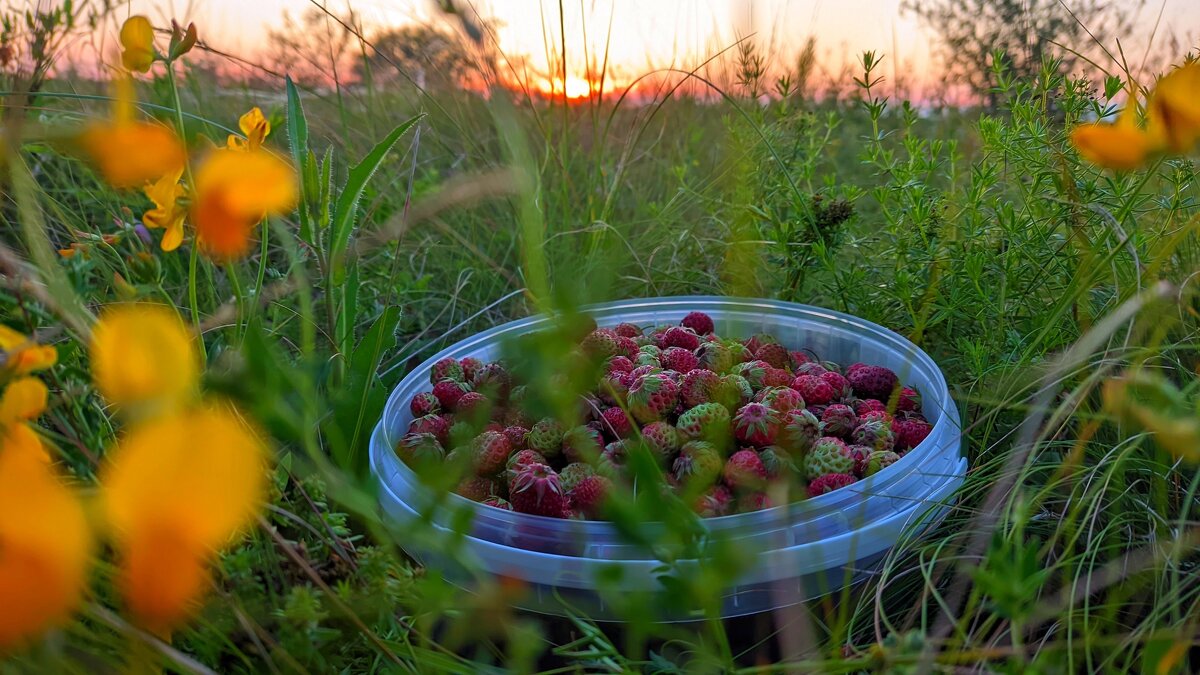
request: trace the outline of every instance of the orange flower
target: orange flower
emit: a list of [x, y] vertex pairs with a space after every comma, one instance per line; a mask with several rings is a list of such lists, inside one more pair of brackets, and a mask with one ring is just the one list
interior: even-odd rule
[[271, 128], [269, 121], [265, 118], [258, 107], [254, 107], [239, 118], [239, 128], [246, 137], [245, 141], [234, 135], [229, 135], [227, 141], [227, 147], [236, 150], [256, 150], [260, 148], [267, 135], [269, 135]]
[[1148, 103], [1149, 124], [1160, 131], [1170, 151], [1180, 153], [1189, 151], [1200, 138], [1200, 63], [1193, 62], [1174, 70], [1159, 81]]
[[230, 407], [208, 405], [194, 409], [182, 410], [132, 428], [107, 457], [101, 476], [103, 507], [122, 558], [120, 585], [128, 606], [141, 625], [163, 636], [190, 616], [208, 586], [207, 564], [238, 532], [250, 524], [266, 496], [266, 445]]
[[22, 334], [0, 323], [0, 351], [4, 352], [0, 358], [0, 376], [9, 376], [18, 377], [36, 371], [45, 369], [55, 364], [57, 359], [57, 352], [53, 346], [43, 345], [38, 345]]
[[44, 460], [45, 452], [36, 435], [23, 424], [15, 424], [0, 434], [0, 609], [0, 649], [11, 649], [27, 643], [46, 630], [66, 622], [85, 590], [91, 547], [91, 539], [83, 508], [76, 496], [57, 479], [51, 466]]
[[90, 349], [93, 376], [98, 389], [108, 400], [118, 405], [156, 404], [170, 406], [179, 405], [195, 392], [199, 378], [199, 357], [195, 340], [174, 311], [158, 305], [142, 303], [118, 305], [107, 309], [94, 327]]
[[1123, 112], [1116, 123], [1096, 123], [1079, 126], [1072, 130], [1070, 138], [1082, 157], [1095, 164], [1114, 170], [1132, 170], [1141, 166], [1150, 155], [1159, 150], [1160, 143], [1154, 136], [1139, 128], [1131, 115]]
[[260, 149], [247, 148], [237, 150], [228, 148], [214, 150], [196, 172], [196, 194], [191, 209], [191, 217], [199, 242], [210, 256], [220, 259], [239, 258], [248, 251], [254, 226], [269, 214], [285, 213], [293, 207], [297, 198], [296, 177], [290, 165], [275, 155]]
[[143, 223], [149, 228], [164, 228], [166, 231], [161, 243], [162, 251], [174, 251], [183, 241], [183, 222], [187, 211], [177, 202], [186, 192], [179, 182], [183, 172], [182, 167], [176, 171], [165, 174], [154, 183], [143, 188], [146, 196], [154, 202], [155, 208], [145, 211], [142, 217]]
[[128, 70], [143, 73], [147, 72], [155, 59], [155, 54], [153, 42], [154, 36], [153, 28], [149, 20], [145, 16], [136, 15], [127, 19], [122, 26], [120, 32], [120, 42], [122, 46], [121, 62]]
[[127, 77], [113, 80], [114, 96], [112, 120], [90, 124], [78, 137], [79, 146], [108, 182], [117, 189], [137, 188], [166, 174], [182, 169], [186, 160], [186, 153], [182, 143], [171, 129], [160, 124], [138, 121], [135, 116], [133, 85]]
[[46, 386], [38, 379], [31, 377], [23, 377], [11, 382], [0, 397], [0, 429], [11, 424], [34, 419], [40, 415], [46, 407], [48, 392]]

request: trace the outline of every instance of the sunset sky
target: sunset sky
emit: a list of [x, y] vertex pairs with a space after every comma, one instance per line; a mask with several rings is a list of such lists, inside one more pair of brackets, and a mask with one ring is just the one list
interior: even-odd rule
[[[580, 77], [585, 71], [584, 36], [591, 59], [600, 60], [611, 21], [610, 65], [619, 78], [629, 78], [656, 68], [695, 64], [741, 37], [753, 34], [763, 49], [778, 54], [791, 54], [811, 35], [817, 37], [817, 54], [824, 67], [833, 72], [868, 48], [886, 53], [892, 64], [884, 76], [899, 72], [914, 80], [931, 71], [933, 37], [909, 14], [900, 12], [901, 0], [586, 0], [571, 2], [564, 3], [569, 71]], [[304, 0], [133, 0], [128, 12], [148, 14], [157, 24], [172, 17], [197, 21], [204, 39], [221, 49], [252, 57], [261, 45], [267, 28], [278, 23], [284, 11], [298, 15], [314, 5]], [[555, 0], [477, 0], [460, 4], [499, 21], [499, 46], [505, 54], [525, 57], [531, 69], [545, 74], [548, 63], [546, 41], [552, 39], [555, 52], [559, 42], [559, 3]], [[1163, 16], [1158, 39], [1171, 32], [1186, 44], [1195, 45], [1200, 29], [1200, 2], [1193, 0], [1150, 1], [1138, 10], [1138, 33], [1123, 41], [1127, 54], [1139, 54], [1162, 8]], [[435, 20], [439, 13], [431, 0], [343, 0], [327, 4], [330, 9], [341, 14], [350, 5], [368, 26]]]

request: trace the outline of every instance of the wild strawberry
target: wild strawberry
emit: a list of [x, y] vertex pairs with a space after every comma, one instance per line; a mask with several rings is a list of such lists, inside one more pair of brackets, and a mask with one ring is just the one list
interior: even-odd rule
[[629, 437], [633, 432], [633, 425], [628, 413], [621, 408], [615, 406], [604, 409], [601, 416], [601, 429], [607, 437], [614, 439]]
[[778, 413], [785, 413], [805, 406], [805, 402], [799, 392], [787, 386], [764, 389], [759, 400], [765, 405]]
[[672, 470], [676, 479], [687, 488], [694, 489], [692, 486], [706, 487], [713, 484], [721, 474], [723, 466], [721, 455], [715, 446], [710, 443], [702, 441], [691, 441], [684, 444], [681, 448], [680, 453], [673, 463]]
[[659, 421], [647, 425], [641, 432], [647, 446], [654, 455], [661, 461], [665, 461], [678, 449], [680, 441], [678, 430], [668, 422]]
[[618, 336], [630, 338], [635, 338], [639, 337], [643, 334], [641, 329], [633, 323], [624, 322], [617, 325], [613, 330]]
[[870, 456], [873, 451], [872, 447], [856, 444], [847, 446], [848, 451], [854, 462], [854, 466], [852, 471], [853, 475], [860, 478], [865, 475], [866, 467]]
[[605, 501], [612, 492], [612, 483], [610, 479], [597, 475], [592, 475], [584, 478], [580, 481], [569, 491], [568, 496], [572, 505], [590, 519], [595, 519], [601, 514]]
[[772, 336], [766, 333], [758, 333], [741, 341], [748, 351], [753, 355], [764, 345], [777, 343], [777, 340]]
[[430, 414], [437, 414], [441, 412], [441, 406], [437, 397], [431, 392], [423, 392], [414, 396], [410, 402], [410, 410], [414, 418], [420, 417]]
[[601, 452], [603, 440], [600, 432], [593, 428], [586, 426], [578, 426], [569, 430], [563, 435], [562, 450], [564, 456], [568, 462], [594, 462]]
[[923, 419], [915, 418], [901, 418], [893, 421], [892, 426], [895, 437], [894, 449], [898, 451], [904, 451], [915, 447], [927, 438], [933, 427]]
[[712, 444], [716, 449], [721, 450], [727, 447], [730, 439], [731, 421], [731, 416], [727, 408], [717, 403], [706, 403], [694, 407], [684, 412], [678, 419], [676, 425], [682, 441], [705, 441]]
[[825, 405], [831, 402], [835, 396], [835, 392], [830, 385], [819, 377], [814, 375], [800, 375], [794, 379], [790, 386], [798, 391], [808, 405]]
[[733, 428], [735, 437], [741, 442], [756, 446], [766, 446], [774, 443], [780, 428], [780, 420], [778, 415], [775, 411], [760, 403], [749, 403], [739, 409], [733, 419]]
[[680, 324], [684, 327], [692, 330], [698, 335], [707, 335], [713, 333], [714, 329], [714, 323], [711, 317], [701, 312], [691, 312], [683, 318]]
[[826, 368], [820, 363], [815, 361], [808, 361], [797, 365], [793, 372], [798, 377], [802, 375], [810, 375], [818, 378], [823, 373], [828, 372]]
[[616, 336], [617, 356], [623, 356], [630, 359], [636, 358], [640, 350], [639, 346], [635, 340], [631, 338], [622, 336]]
[[534, 450], [529, 449], [525, 449], [512, 453], [506, 463], [506, 478], [510, 482], [519, 468], [526, 465], [538, 463], [545, 464], [546, 460], [542, 454]]
[[601, 379], [599, 387], [600, 396], [604, 402], [615, 406], [623, 403], [627, 398], [629, 389], [634, 381], [632, 373], [616, 372], [610, 372]]
[[511, 425], [504, 428], [503, 432], [515, 452], [526, 449], [529, 430], [523, 426], [517, 425]]
[[567, 500], [558, 475], [546, 464], [530, 464], [519, 468], [509, 487], [509, 500], [515, 511], [524, 513], [558, 518], [562, 516]]
[[661, 373], [662, 369], [660, 364], [658, 355], [654, 355], [654, 364], [638, 365], [630, 374], [632, 380], [630, 386], [639, 379], [646, 376]]
[[696, 333], [684, 327], [670, 327], [663, 335], [661, 341], [661, 348], [666, 349], [672, 347], [680, 347], [688, 351], [695, 351], [700, 345], [700, 340]]
[[732, 413], [750, 401], [753, 396], [753, 390], [749, 382], [742, 375], [730, 374], [722, 377], [713, 397], [714, 401], [724, 406]]
[[760, 458], [754, 450], [746, 449], [737, 452], [730, 456], [725, 465], [722, 474], [725, 483], [736, 492], [758, 490], [762, 488], [767, 477], [767, 472]]
[[754, 358], [765, 362], [777, 369], [791, 369], [791, 360], [788, 350], [784, 346], [777, 343], [769, 343], [761, 346], [754, 353]]
[[633, 361], [629, 358], [625, 356], [615, 356], [607, 362], [606, 373], [629, 373], [635, 368]]
[[697, 368], [699, 361], [692, 351], [679, 347], [669, 347], [662, 352], [660, 359], [660, 363], [664, 369], [676, 371], [682, 373], [687, 373], [696, 368]]
[[854, 462], [845, 443], [838, 438], [830, 437], [822, 437], [815, 442], [805, 458], [805, 473], [809, 481], [821, 475], [831, 473], [852, 473], [854, 466]]
[[844, 373], [847, 378], [854, 372], [862, 368], [868, 367], [868, 364], [860, 362], [856, 362], [846, 367]]
[[432, 392], [438, 400], [440, 405], [443, 410], [453, 410], [455, 405], [458, 401], [468, 390], [467, 384], [451, 379], [442, 379], [433, 386]]
[[464, 479], [456, 487], [454, 492], [473, 501], [480, 502], [500, 494], [502, 487], [493, 477], [473, 476]]
[[717, 517], [727, 515], [731, 508], [733, 501], [733, 494], [724, 485], [716, 485], [699, 496], [694, 504], [694, 511], [702, 517]]
[[739, 375], [745, 378], [754, 391], [761, 389], [764, 385], [768, 370], [772, 369], [771, 365], [764, 361], [752, 360], [734, 367], [734, 372]]
[[806, 352], [798, 350], [789, 351], [790, 365], [790, 369], [794, 371], [802, 364], [809, 362], [811, 358]]
[[874, 398], [883, 401], [888, 401], [898, 383], [898, 378], [894, 372], [881, 366], [862, 366], [849, 373], [847, 378], [855, 394], [861, 398]]
[[596, 462], [595, 470], [598, 475], [602, 475], [612, 480], [617, 480], [624, 477], [624, 467], [628, 451], [625, 440], [619, 440], [608, 444]]
[[465, 357], [458, 362], [463, 371], [463, 381], [467, 383], [473, 383], [479, 370], [485, 365], [480, 359], [473, 357]]
[[920, 412], [922, 402], [920, 395], [916, 390], [908, 387], [902, 387], [897, 402], [897, 412], [904, 413]]
[[533, 425], [534, 421], [524, 410], [517, 406], [511, 406], [504, 410], [501, 422], [508, 427], [520, 427], [527, 430]]
[[507, 437], [502, 433], [494, 431], [485, 431], [475, 438], [472, 444], [472, 462], [477, 474], [482, 475], [488, 475], [496, 473], [505, 468], [512, 449]]
[[583, 479], [596, 474], [595, 470], [591, 465], [579, 462], [574, 462], [566, 465], [559, 473], [560, 483], [569, 496], [570, 491]]
[[493, 362], [481, 366], [474, 371], [474, 376], [471, 380], [474, 389], [485, 394], [491, 398], [502, 401], [509, 397], [512, 386], [512, 378], [507, 369], [501, 363]]
[[460, 363], [454, 359], [447, 357], [434, 363], [431, 370], [430, 377], [431, 384], [436, 384], [441, 381], [447, 379], [462, 383], [466, 382], [464, 369]]
[[630, 388], [628, 397], [630, 411], [637, 420], [644, 424], [661, 419], [669, 412], [674, 409], [678, 399], [678, 386], [671, 379], [660, 374], [651, 374], [641, 378]]
[[550, 418], [544, 418], [538, 422], [531, 428], [527, 438], [527, 444], [530, 449], [536, 450], [549, 458], [556, 457], [560, 452], [564, 433], [561, 424]]
[[780, 442], [789, 452], [800, 453], [807, 451], [820, 436], [820, 421], [813, 413], [806, 409], [796, 408], [783, 415], [783, 423], [780, 435]]
[[832, 491], [849, 485], [856, 482], [855, 476], [843, 473], [829, 473], [817, 477], [810, 482], [808, 488], [808, 493], [810, 497], [818, 497]]
[[586, 336], [581, 343], [581, 347], [584, 353], [593, 358], [606, 359], [620, 354], [617, 342], [617, 336], [612, 330], [600, 328], [593, 331]]
[[696, 352], [700, 362], [701, 366], [718, 374], [727, 372], [741, 361], [728, 345], [719, 341], [711, 341], [703, 344]]
[[417, 433], [408, 433], [399, 440], [395, 448], [396, 453], [405, 463], [414, 466], [444, 462], [445, 450], [434, 434], [423, 432]]
[[739, 496], [737, 500], [737, 508], [738, 512], [743, 513], [758, 511], [764, 509], [769, 508], [773, 505], [769, 496], [762, 492], [749, 492]]
[[684, 405], [689, 408], [705, 403], [711, 402], [716, 391], [720, 384], [720, 376], [712, 371], [698, 368], [686, 372], [681, 382], [680, 389], [680, 396]]
[[851, 434], [851, 440], [856, 444], [867, 446], [873, 450], [890, 450], [894, 447], [895, 437], [891, 423], [880, 416], [860, 421]]
[[481, 424], [489, 418], [492, 405], [490, 400], [480, 392], [469, 391], [463, 393], [454, 404], [452, 408], [457, 417], [470, 422]]
[[865, 476], [870, 476], [890, 466], [900, 459], [900, 455], [894, 452], [886, 450], [876, 450], [871, 453], [867, 461], [864, 473]]
[[838, 372], [828, 370], [817, 376], [831, 386], [834, 393], [834, 399], [841, 399], [849, 397], [852, 393], [852, 390], [847, 379]]
[[787, 451], [779, 446], [772, 445], [759, 449], [758, 455], [766, 472], [767, 478], [772, 480], [791, 475], [797, 471], [792, 458]]
[[823, 435], [844, 437], [849, 435], [858, 424], [857, 417], [849, 406], [842, 404], [833, 404], [826, 407], [821, 418], [821, 429]]
[[430, 434], [437, 438], [439, 442], [445, 445], [449, 437], [450, 423], [448, 418], [444, 416], [429, 414], [416, 419], [411, 422], [408, 428], [408, 433], [419, 433]]
[[773, 367], [767, 369], [763, 377], [763, 387], [788, 387], [795, 377], [787, 370]]
[[506, 500], [500, 497], [493, 496], [485, 499], [480, 502], [481, 504], [495, 508], [497, 508], [508, 511], [512, 511], [513, 509], [511, 504]]
[[854, 404], [855, 413], [860, 417], [869, 412], [886, 412], [887, 408], [885, 403], [876, 399], [857, 399]]

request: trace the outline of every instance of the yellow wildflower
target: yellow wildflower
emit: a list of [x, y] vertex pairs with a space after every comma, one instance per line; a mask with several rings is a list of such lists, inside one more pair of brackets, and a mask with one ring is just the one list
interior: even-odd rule
[[246, 137], [245, 141], [232, 134], [228, 136], [227, 145], [230, 149], [239, 150], [256, 150], [260, 148], [266, 137], [270, 133], [271, 127], [269, 122], [258, 107], [254, 107], [239, 118], [239, 128]]
[[120, 32], [120, 42], [122, 46], [121, 62], [127, 70], [144, 73], [149, 70], [155, 58], [155, 53], [153, 44], [154, 34], [152, 25], [146, 17], [140, 15], [136, 15], [127, 19], [122, 26]]
[[293, 207], [297, 198], [296, 177], [290, 165], [275, 155], [260, 149], [235, 150], [226, 148], [214, 150], [196, 172], [196, 192], [191, 209], [191, 218], [200, 244], [210, 256], [220, 259], [238, 258], [248, 251], [254, 226], [268, 214], [285, 213]]
[[1082, 157], [1097, 165], [1114, 170], [1131, 170], [1140, 167], [1150, 155], [1159, 150], [1159, 143], [1156, 138], [1139, 127], [1131, 120], [1125, 121], [1124, 116], [1115, 123], [1096, 123], [1079, 126], [1072, 130], [1070, 138]]
[[179, 181], [183, 172], [182, 167], [175, 171], [165, 174], [153, 184], [147, 185], [144, 189], [146, 196], [154, 202], [155, 208], [148, 210], [143, 214], [142, 221], [149, 228], [165, 228], [165, 233], [161, 243], [162, 251], [174, 251], [183, 241], [183, 222], [187, 211], [177, 201], [186, 193]]
[[114, 81], [114, 102], [111, 120], [90, 124], [78, 137], [79, 146], [109, 183], [116, 188], [138, 188], [167, 174], [182, 169], [186, 160], [186, 153], [182, 143], [171, 129], [160, 124], [136, 120], [133, 87], [128, 78], [119, 78]]
[[153, 402], [171, 405], [183, 402], [195, 391], [199, 376], [199, 358], [195, 340], [174, 311], [158, 305], [141, 303], [117, 305], [109, 308], [102, 314], [93, 331], [90, 352], [93, 376], [98, 389], [108, 400], [118, 405], [132, 405]]
[[101, 473], [102, 503], [122, 560], [120, 586], [129, 608], [141, 625], [162, 635], [188, 618], [207, 587], [207, 566], [217, 551], [252, 521], [266, 496], [266, 445], [229, 406], [208, 405], [179, 411], [132, 428], [108, 456]]
[[0, 357], [0, 376], [10, 376], [17, 377], [53, 366], [57, 359], [57, 352], [53, 346], [36, 344], [20, 333], [4, 325], [0, 324]]
[[1200, 62], [1193, 62], [1174, 70], [1159, 81], [1148, 103], [1149, 126], [1157, 129], [1164, 138], [1168, 149], [1173, 152], [1180, 153], [1189, 151], [1200, 138]]
[[0, 428], [16, 422], [34, 419], [45, 410], [48, 393], [46, 386], [38, 379], [31, 377], [23, 377], [10, 383], [0, 396]]
[[66, 622], [84, 592], [91, 549], [91, 539], [82, 505], [70, 490], [58, 481], [51, 466], [42, 459], [45, 454], [37, 437], [23, 423], [12, 426], [0, 436], [0, 608], [0, 649], [11, 649], [27, 643], [46, 630]]

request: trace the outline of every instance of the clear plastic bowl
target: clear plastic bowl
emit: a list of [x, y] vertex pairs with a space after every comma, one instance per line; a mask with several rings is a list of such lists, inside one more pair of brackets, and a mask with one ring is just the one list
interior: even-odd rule
[[[754, 512], [702, 520], [713, 535], [735, 540], [740, 547], [757, 552], [757, 563], [728, 589], [722, 613], [731, 616], [768, 610], [824, 594], [860, 579], [895, 543], [909, 525], [927, 524], [940, 517], [966, 473], [958, 414], [941, 371], [927, 354], [898, 334], [852, 316], [815, 307], [769, 300], [689, 296], [622, 301], [589, 307], [586, 311], [603, 327], [625, 322], [648, 326], [677, 322], [693, 310], [711, 315], [721, 336], [744, 337], [765, 331], [791, 348], [807, 348], [823, 359], [846, 365], [857, 361], [889, 367], [921, 394], [924, 415], [934, 425], [929, 437], [892, 466], [871, 477], [816, 498]], [[415, 369], [393, 391], [371, 441], [371, 467], [381, 483], [381, 504], [397, 524], [428, 519], [436, 531], [450, 532], [451, 511], [473, 509], [474, 519], [460, 550], [480, 571], [519, 578], [533, 589], [522, 606], [539, 611], [561, 612], [564, 602], [598, 620], [610, 618], [611, 607], [598, 595], [597, 573], [616, 564], [621, 570], [621, 585], [631, 591], [666, 592], [655, 571], [663, 565], [647, 549], [626, 543], [610, 523], [546, 518], [486, 507], [456, 495], [434, 496], [392, 450], [412, 420], [407, 404], [414, 394], [430, 389], [429, 372], [436, 361], [447, 357], [495, 360], [503, 341], [547, 326], [545, 317], [532, 317], [497, 326], [444, 349]], [[468, 567], [412, 546], [408, 552], [454, 577], [465, 577]]]

